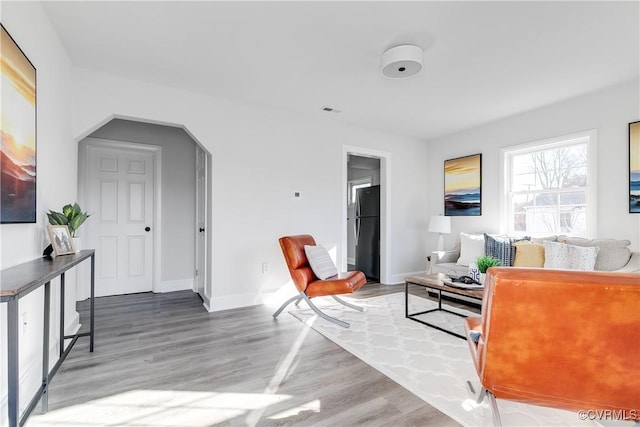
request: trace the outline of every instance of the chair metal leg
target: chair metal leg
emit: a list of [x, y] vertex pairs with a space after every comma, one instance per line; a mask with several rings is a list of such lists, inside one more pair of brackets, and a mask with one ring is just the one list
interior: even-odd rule
[[333, 295], [332, 297], [338, 302], [352, 309], [362, 312], [364, 311], [364, 308], [347, 302], [337, 296]]
[[[301, 294], [292, 297], [280, 306], [280, 307], [273, 315], [273, 319], [277, 318], [280, 313], [291, 303], [295, 301], [296, 306], [304, 299], [312, 310], [320, 317], [339, 326], [346, 328], [350, 327], [349, 323], [343, 321], [330, 316], [321, 311], [311, 300], [305, 293], [299, 293]], [[335, 296], [332, 296], [335, 300], [348, 307], [358, 311], [363, 311], [363, 308], [349, 303]]]
[[487, 395], [489, 399], [490, 406], [491, 406], [494, 425], [498, 427], [502, 427], [502, 424], [500, 416], [498, 409], [497, 402], [495, 397], [492, 392], [491, 394], [489, 391], [485, 390]]
[[295, 301], [297, 306], [301, 299], [302, 301], [302, 295], [297, 295], [292, 297], [280, 306], [280, 307], [273, 315], [273, 319], [277, 318], [279, 314], [283, 311], [285, 307], [289, 305], [290, 303]]
[[312, 310], [319, 316], [324, 319], [337, 325], [345, 328], [349, 328], [350, 324], [341, 320], [337, 319], [333, 317], [329, 316], [321, 311], [317, 306], [315, 306], [307, 295], [303, 293], [302, 296]]
[[479, 404], [483, 401], [486, 394], [486, 389], [482, 386], [480, 390], [476, 391], [471, 382], [467, 380], [466, 385], [467, 383], [467, 388], [471, 396], [475, 401], [475, 402]]
[[498, 427], [502, 427], [501, 419], [498, 408], [496, 399], [493, 393], [489, 392], [484, 386], [481, 386], [481, 389], [476, 392], [471, 382], [467, 380], [467, 387], [470, 392], [475, 399], [478, 404], [482, 402], [486, 396], [489, 400], [490, 406], [492, 411], [493, 425]]

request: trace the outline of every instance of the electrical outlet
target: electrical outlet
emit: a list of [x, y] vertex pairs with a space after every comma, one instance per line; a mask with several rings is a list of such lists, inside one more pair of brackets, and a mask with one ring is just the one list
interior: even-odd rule
[[264, 262], [263, 264], [262, 262], [262, 274], [264, 274], [268, 273], [270, 268], [270, 264], [268, 262]]

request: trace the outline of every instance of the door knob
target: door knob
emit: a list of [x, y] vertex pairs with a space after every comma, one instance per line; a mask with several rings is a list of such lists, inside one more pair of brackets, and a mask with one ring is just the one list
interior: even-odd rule
[[205, 228], [201, 228], [203, 227], [199, 228], [199, 232], [204, 232], [205, 230]]
[[149, 232], [151, 229], [148, 225], [144, 230], [147, 232]]

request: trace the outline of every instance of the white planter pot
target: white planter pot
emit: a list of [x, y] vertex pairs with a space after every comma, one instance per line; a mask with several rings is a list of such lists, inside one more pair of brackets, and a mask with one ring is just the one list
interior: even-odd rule
[[71, 238], [72, 242], [74, 248], [76, 253], [80, 252], [81, 248], [81, 239], [78, 237], [73, 237], [75, 238]]
[[483, 286], [485, 283], [486, 273], [479, 273], [479, 281]]

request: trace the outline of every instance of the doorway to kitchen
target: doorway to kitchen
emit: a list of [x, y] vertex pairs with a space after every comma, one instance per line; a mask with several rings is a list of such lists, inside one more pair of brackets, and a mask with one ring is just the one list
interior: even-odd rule
[[349, 146], [344, 146], [343, 151], [343, 211], [346, 219], [343, 226], [342, 263], [342, 269], [359, 270], [364, 272], [370, 282], [390, 283], [388, 271], [388, 245], [389, 204], [390, 196], [388, 183], [389, 179], [390, 153], [361, 147]]
[[347, 224], [347, 258], [349, 270], [358, 270], [363, 272], [369, 281], [378, 282], [380, 277], [380, 159], [376, 158], [353, 155], [349, 155], [347, 171], [348, 187]]

